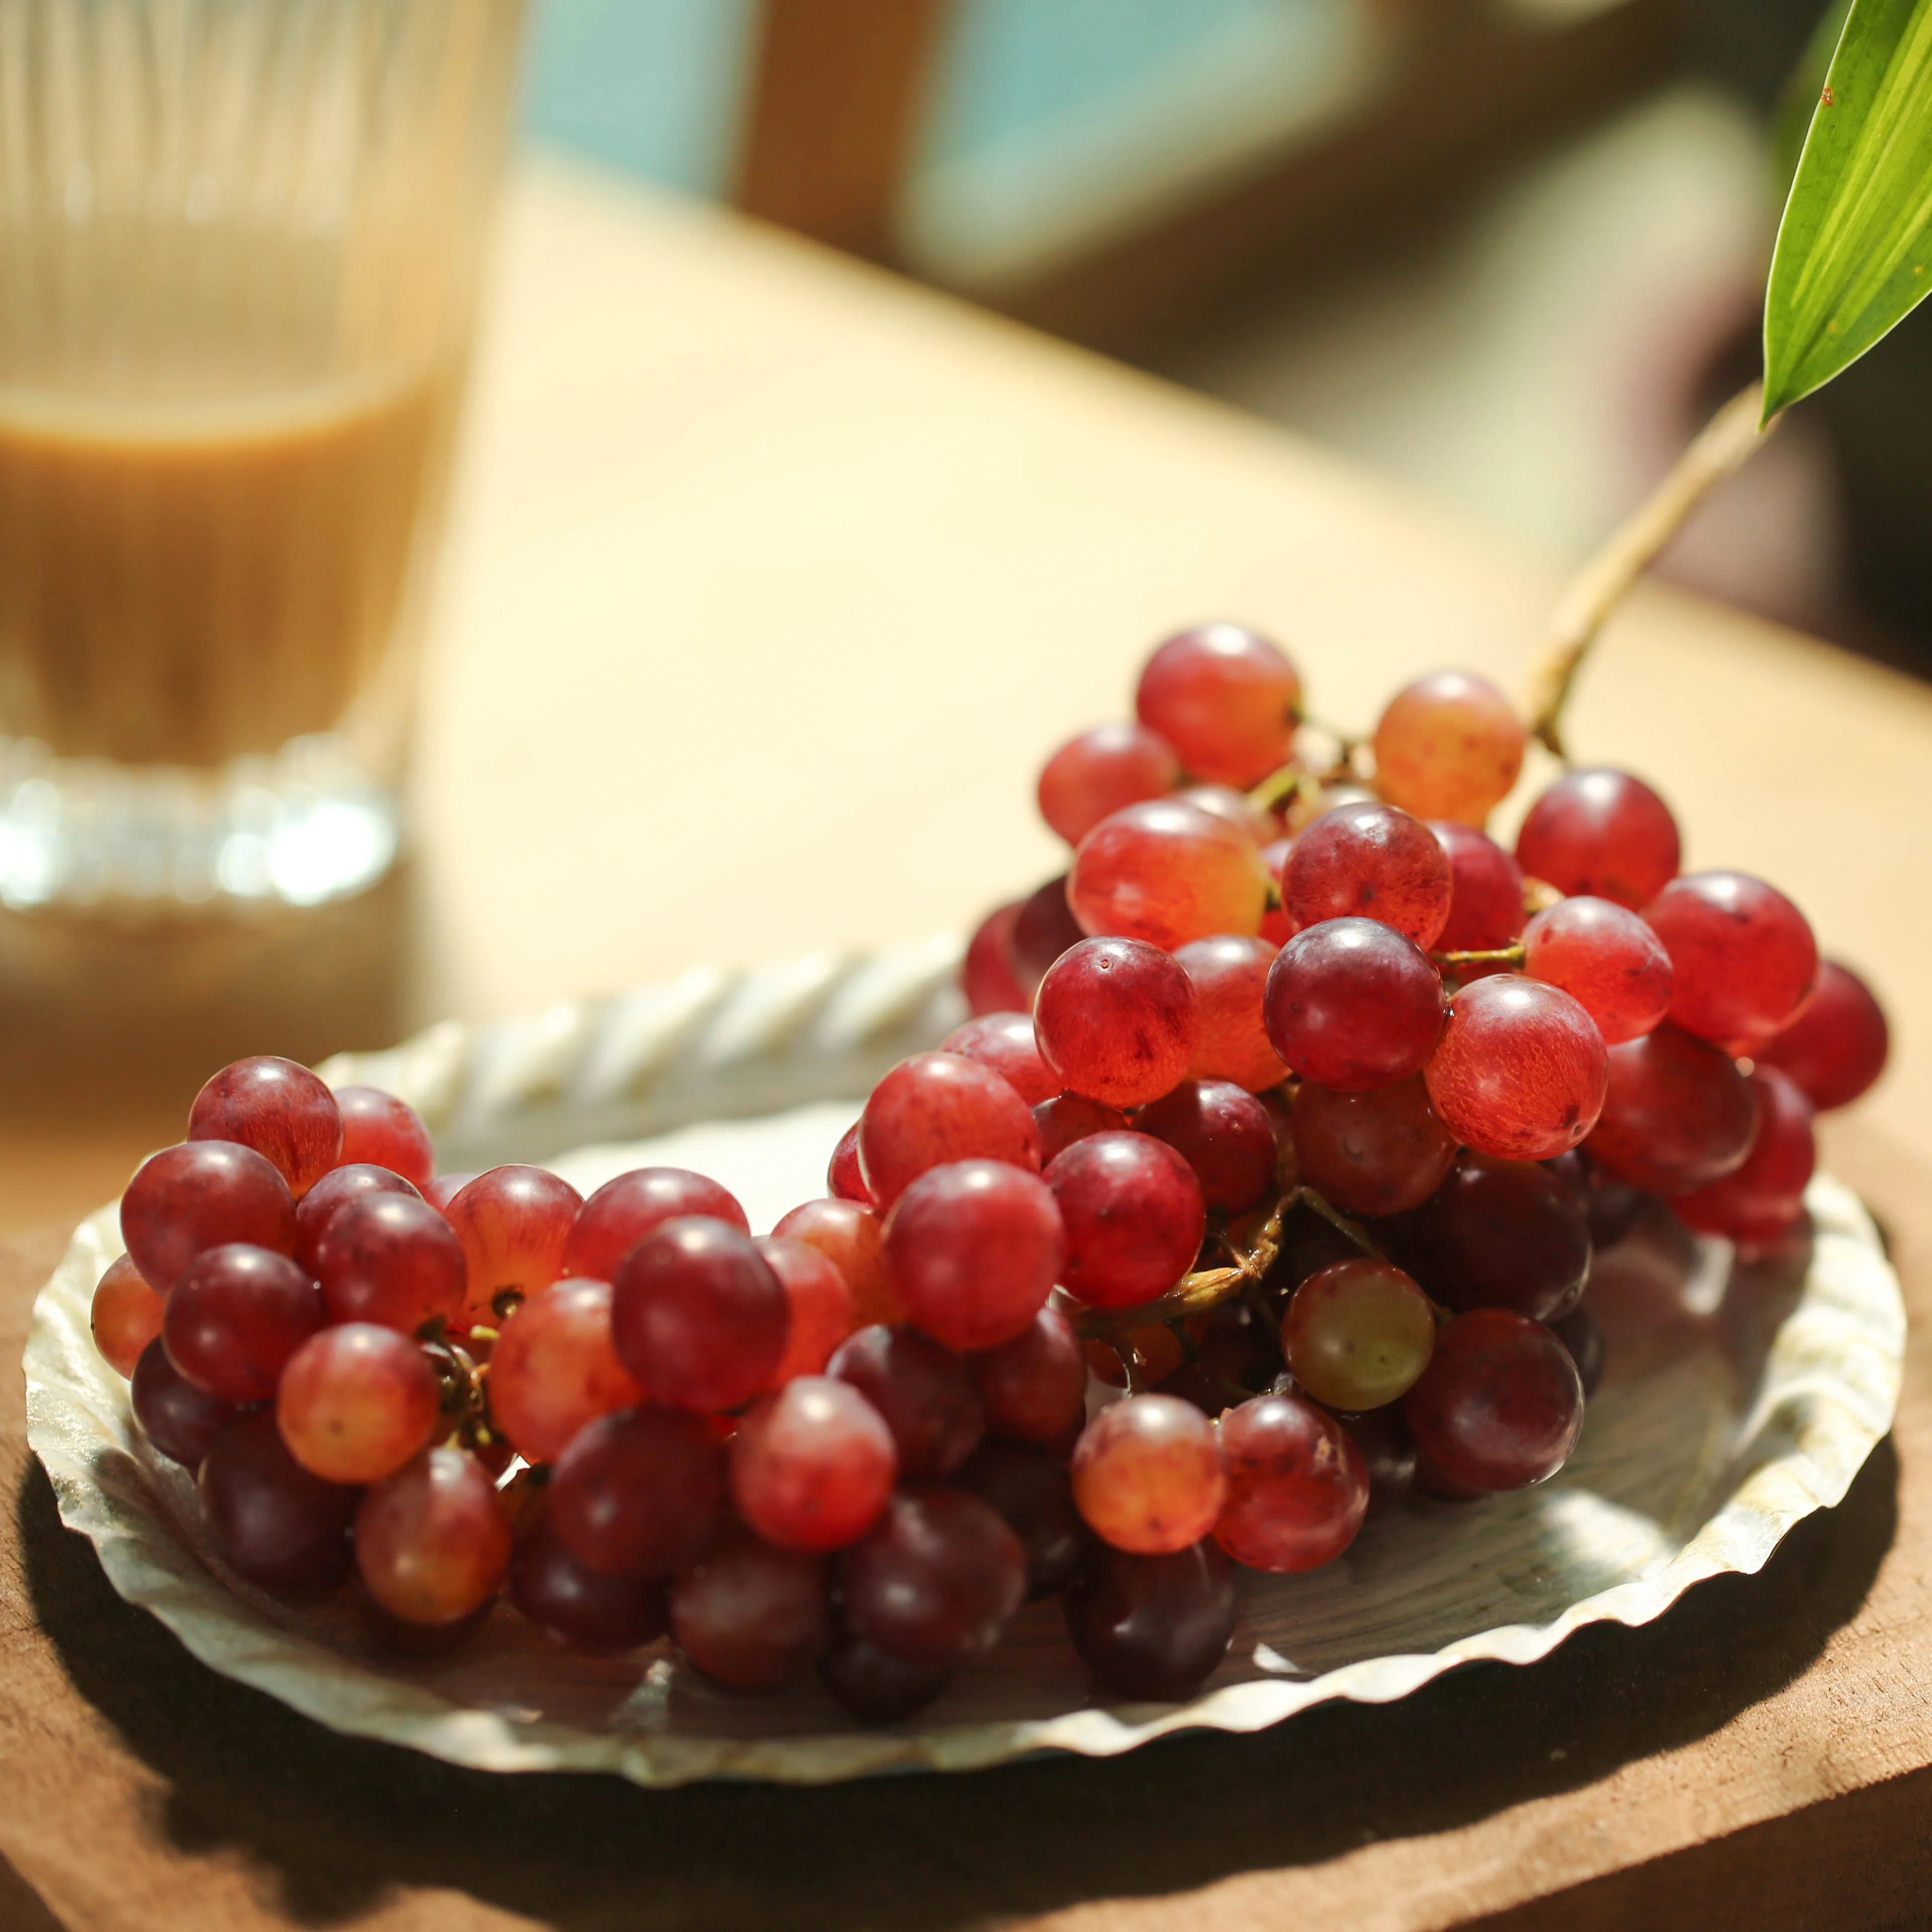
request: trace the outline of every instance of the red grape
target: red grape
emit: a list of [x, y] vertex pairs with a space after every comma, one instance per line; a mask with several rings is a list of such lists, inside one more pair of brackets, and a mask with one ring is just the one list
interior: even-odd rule
[[1749, 1081], [1723, 1050], [1666, 1024], [1649, 1035], [1610, 1049], [1608, 1096], [1587, 1146], [1593, 1157], [1620, 1178], [1647, 1191], [1670, 1195], [1704, 1186], [1736, 1169], [1748, 1156], [1758, 1126], [1758, 1101]]
[[469, 1616], [495, 1595], [508, 1569], [513, 1546], [510, 1520], [495, 1484], [476, 1458], [460, 1448], [431, 1448], [367, 1492], [356, 1513], [355, 1538], [356, 1564], [366, 1587], [382, 1608], [408, 1623], [443, 1625]]
[[164, 1295], [195, 1256], [214, 1246], [239, 1241], [286, 1255], [293, 1252], [296, 1237], [296, 1205], [280, 1172], [256, 1150], [227, 1141], [188, 1142], [164, 1150], [145, 1161], [129, 1183], [121, 1202], [119, 1220], [124, 1246], [143, 1278]]
[[1524, 880], [1515, 860], [1486, 834], [1466, 824], [1438, 819], [1430, 827], [1442, 846], [1450, 866], [1453, 888], [1448, 918], [1435, 944], [1443, 951], [1492, 950], [1507, 946], [1524, 931]]
[[1465, 1490], [1484, 1493], [1520, 1489], [1545, 1480], [1562, 1467], [1574, 1447], [1584, 1419], [1583, 1394], [1576, 1364], [1564, 1345], [1548, 1328], [1515, 1312], [1490, 1307], [1460, 1315], [1440, 1332], [1429, 1368], [1406, 1400], [1405, 1413], [1422, 1458], [1434, 1474]]
[[1775, 889], [1747, 874], [1706, 872], [1680, 878], [1667, 884], [1642, 914], [1670, 954], [1673, 973], [1670, 1019], [1684, 1031], [1720, 1042], [1764, 1041], [1792, 1022], [1810, 994], [1817, 977], [1817, 949], [1810, 926], [1796, 907]]
[[346, 1486], [370, 1484], [392, 1474], [429, 1444], [440, 1419], [440, 1390], [437, 1375], [418, 1345], [393, 1330], [370, 1324], [352, 1323], [331, 1327], [313, 1336], [290, 1357], [276, 1394], [276, 1414], [283, 1440], [297, 1462], [316, 1476]]
[[961, 968], [961, 986], [970, 1012], [976, 1013], [1020, 1009], [1027, 1004], [1028, 992], [1017, 974], [1014, 962], [1013, 934], [1020, 902], [1012, 902], [995, 908], [974, 932], [964, 952]]
[[669, 1624], [665, 1586], [661, 1578], [614, 1575], [591, 1569], [578, 1561], [556, 1536], [544, 1512], [518, 1540], [509, 1570], [508, 1590], [511, 1600], [527, 1619], [554, 1641], [592, 1654], [614, 1654], [638, 1648], [664, 1635]]
[[1033, 1111], [1041, 1136], [1042, 1162], [1048, 1163], [1073, 1142], [1097, 1133], [1127, 1130], [1132, 1124], [1126, 1112], [1074, 1094], [1063, 1094], [1036, 1105]]
[[214, 1436], [200, 1464], [197, 1487], [203, 1520], [217, 1550], [230, 1566], [249, 1580], [275, 1594], [305, 1594], [332, 1588], [346, 1578], [351, 1563], [348, 1534], [359, 1492], [323, 1480], [296, 1464], [279, 1436], [273, 1412], [261, 1409], [236, 1414]]
[[1510, 975], [1481, 979], [1461, 987], [1451, 1000], [1449, 1019], [1425, 1072], [1430, 1099], [1446, 1126], [1466, 1144], [1503, 1158], [1528, 1160], [1548, 1159], [1577, 1144], [1594, 1126], [1605, 1103], [1608, 1052], [1588, 1013], [1576, 1000], [1554, 986]]
[[970, 1355], [967, 1365], [982, 1406], [988, 1429], [1001, 1436], [1051, 1445], [1063, 1444], [1077, 1430], [1082, 1420], [1088, 1376], [1084, 1352], [1071, 1322], [1059, 1310], [1042, 1307], [1024, 1331], [999, 1345]]
[[1199, 1020], [1196, 1043], [1189, 1072], [1197, 1079], [1229, 1080], [1254, 1092], [1280, 1084], [1288, 1071], [1269, 1040], [1263, 1016], [1265, 981], [1278, 947], [1264, 938], [1219, 935], [1192, 941], [1174, 953], [1195, 988]]
[[452, 1228], [430, 1203], [392, 1192], [376, 1192], [346, 1202], [332, 1216], [319, 1246], [314, 1265], [332, 1321], [375, 1322], [412, 1335], [431, 1320], [454, 1321], [464, 1310], [466, 1296], [466, 1266], [462, 1246]]
[[547, 1169], [510, 1164], [486, 1171], [464, 1187], [449, 1203], [446, 1219], [461, 1242], [466, 1263], [468, 1289], [464, 1316], [469, 1324], [494, 1324], [506, 1311], [500, 1304], [511, 1296], [526, 1297], [563, 1276], [565, 1253], [584, 1201], [575, 1190]]
[[789, 1305], [790, 1320], [788, 1344], [773, 1381], [776, 1384], [800, 1376], [820, 1374], [832, 1352], [855, 1327], [851, 1294], [843, 1275], [829, 1257], [804, 1240], [770, 1236], [756, 1240], [754, 1244], [784, 1290]]
[[334, 1168], [317, 1181], [297, 1205], [295, 1260], [310, 1274], [316, 1272], [322, 1236], [337, 1211], [350, 1201], [373, 1193], [389, 1193], [420, 1199], [418, 1190], [403, 1177], [386, 1168], [368, 1163], [347, 1163]]
[[839, 1269], [850, 1296], [852, 1327], [902, 1322], [905, 1316], [890, 1285], [883, 1256], [883, 1224], [875, 1211], [858, 1204], [830, 1199], [805, 1202], [782, 1218], [773, 1229], [774, 1238], [796, 1240], [817, 1250]]
[[1523, 872], [1566, 894], [1599, 896], [1634, 910], [1646, 907], [1677, 873], [1682, 855], [1678, 829], [1669, 808], [1652, 788], [1625, 772], [1594, 768], [1568, 771], [1543, 793], [1532, 806], [1518, 835], [1515, 855]]
[[1472, 673], [1446, 670], [1421, 677], [1405, 687], [1388, 704], [1373, 736], [1377, 788], [1383, 798], [1420, 818], [1449, 820], [1480, 827], [1492, 809], [1511, 790], [1520, 772], [1527, 744], [1527, 732], [1506, 698], [1490, 681]]
[[1074, 1579], [1094, 1544], [1073, 1502], [1068, 1470], [1064, 1460], [1034, 1443], [990, 1437], [981, 1444], [958, 1474], [958, 1484], [994, 1510], [1019, 1540], [1027, 1560], [1026, 1596], [1029, 1600], [1055, 1594]]
[[265, 1056], [236, 1061], [211, 1078], [202, 1088], [190, 1110], [188, 1142], [224, 1141], [249, 1146], [271, 1161], [298, 1198], [341, 1158], [344, 1127], [336, 1098], [319, 1076], [290, 1060]]
[[826, 1183], [829, 1195], [833, 1198], [854, 1201], [868, 1206], [874, 1204], [863, 1177], [858, 1153], [858, 1124], [856, 1120], [840, 1138], [828, 1164]]
[[1136, 940], [1112, 938], [1088, 940], [1066, 954], [1042, 980], [1036, 1002], [1035, 1025], [1042, 1056], [1066, 1089], [1092, 1100], [1123, 1108], [1141, 1105], [1168, 1091], [1185, 1076], [1198, 1040], [1198, 1022], [1193, 987], [1184, 969], [1168, 954]]
[[1070, 845], [1076, 845], [1093, 826], [1124, 806], [1162, 796], [1174, 789], [1180, 778], [1180, 764], [1172, 748], [1156, 733], [1137, 724], [1108, 723], [1089, 728], [1062, 745], [1046, 763], [1036, 786], [1039, 809], [1048, 826]]
[[566, 1278], [537, 1292], [506, 1318], [489, 1360], [489, 1393], [493, 1420], [520, 1453], [532, 1465], [553, 1462], [585, 1424], [598, 1416], [638, 1404], [643, 1398], [640, 1386], [617, 1355], [612, 1334], [610, 1286], [602, 1281]]
[[1104, 820], [1086, 836], [1076, 851], [1066, 892], [1074, 914], [1085, 934], [1138, 939], [1168, 950], [1215, 934], [1251, 934], [1258, 932], [1267, 900], [1268, 880], [1256, 840], [1241, 828], [1186, 800], [1174, 797], [1129, 806]]
[[1661, 941], [1642, 917], [1612, 902], [1586, 895], [1568, 898], [1536, 916], [1526, 932], [1525, 971], [1530, 977], [1566, 991], [1583, 1006], [1608, 1046], [1642, 1036], [1662, 1022], [1670, 1006], [1672, 988], [1672, 963]]
[[1435, 834], [1423, 822], [1388, 804], [1365, 800], [1337, 806], [1316, 820], [1298, 839], [1284, 868], [1281, 892], [1288, 914], [1304, 928], [1340, 917], [1361, 916], [1381, 921], [1426, 949], [1435, 945], [1449, 917], [1454, 880], [1448, 856]]
[[669, 1599], [671, 1631], [682, 1654], [705, 1676], [736, 1690], [761, 1691], [776, 1689], [807, 1671], [830, 1646], [826, 1569], [822, 1557], [775, 1548], [742, 1528], [733, 1526], [678, 1576]]
[[881, 1725], [908, 1718], [932, 1702], [949, 1684], [952, 1673], [946, 1668], [917, 1666], [904, 1661], [847, 1634], [839, 1636], [820, 1664], [821, 1681], [838, 1705], [863, 1722]]
[[1851, 969], [1838, 962], [1827, 960], [1820, 963], [1815, 995], [1798, 1016], [1754, 1055], [1760, 1064], [1776, 1066], [1790, 1077], [1820, 1111], [1841, 1107], [1859, 1097], [1874, 1084], [1885, 1067], [1888, 1051], [1888, 1030], [1884, 1012], [1865, 984]]
[[[1278, 949], [1300, 928], [1297, 922], [1280, 903], [1271, 903], [1264, 914], [1258, 937], [1272, 949]], [[1264, 870], [1276, 889], [1270, 899], [1279, 901], [1280, 883], [1294, 842], [1291, 836], [1271, 841], [1263, 847], [1262, 856]]]
[[1672, 1205], [1682, 1220], [1695, 1229], [1730, 1237], [1745, 1246], [1766, 1244], [1796, 1225], [1804, 1216], [1804, 1194], [1816, 1166], [1812, 1103], [1794, 1082], [1775, 1066], [1760, 1065], [1750, 1078], [1759, 1099], [1759, 1126], [1749, 1154], [1737, 1169], [1714, 1182], [1675, 1198]]
[[548, 1522], [572, 1556], [593, 1570], [617, 1574], [662, 1575], [694, 1558], [722, 1522], [725, 1506], [725, 1450], [706, 1419], [686, 1412], [645, 1406], [599, 1417], [583, 1427], [556, 1461], [546, 1494]]
[[1205, 1231], [1206, 1208], [1195, 1171], [1175, 1149], [1147, 1135], [1124, 1132], [1095, 1135], [1078, 1142], [1057, 1156], [1044, 1176], [1060, 1207], [1066, 1236], [1066, 1259], [1060, 1277], [1062, 1286], [1090, 1304], [1106, 1309], [1129, 1309], [1172, 1289], [1193, 1265]]
[[1300, 1179], [1336, 1207], [1352, 1214], [1378, 1216], [1400, 1213], [1418, 1206], [1436, 1190], [1454, 1160], [1457, 1143], [1432, 1110], [1424, 1079], [1418, 1076], [1364, 1094], [1338, 1092], [1309, 1080], [1300, 1084], [1292, 1103], [1294, 1148]]
[[1408, 1495], [1414, 1482], [1417, 1459], [1414, 1442], [1399, 1404], [1349, 1417], [1344, 1425], [1348, 1436], [1362, 1456], [1370, 1480], [1369, 1512], [1372, 1514], [1397, 1503]]
[[339, 1089], [334, 1095], [344, 1126], [339, 1165], [368, 1164], [396, 1173], [419, 1190], [430, 1182], [435, 1173], [434, 1148], [428, 1128], [416, 1111], [394, 1095], [374, 1087], [356, 1085]]
[[1140, 1556], [1103, 1547], [1086, 1571], [1067, 1588], [1063, 1601], [1070, 1639], [1082, 1660], [1105, 1689], [1136, 1702], [1178, 1702], [1197, 1692], [1226, 1654], [1234, 1631], [1236, 1609], [1232, 1574], [1227, 1558], [1214, 1540], [1204, 1540], [1186, 1549], [1161, 1556]]
[[966, 1365], [956, 1355], [916, 1328], [872, 1326], [858, 1330], [836, 1350], [827, 1366], [829, 1376], [856, 1390], [884, 1421], [893, 1441], [899, 1474], [914, 1478], [948, 1475], [970, 1454], [985, 1430], [984, 1412]]
[[1173, 747], [1186, 770], [1197, 778], [1246, 788], [1288, 761], [1301, 693], [1300, 680], [1292, 664], [1276, 645], [1238, 624], [1216, 621], [1168, 638], [1152, 653], [1140, 677], [1135, 702], [1138, 718]]
[[1368, 1472], [1360, 1452], [1339, 1421], [1310, 1402], [1287, 1394], [1256, 1396], [1227, 1413], [1220, 1426], [1227, 1471], [1226, 1502], [1214, 1528], [1214, 1539], [1229, 1556], [1252, 1568], [1279, 1574], [1302, 1573], [1334, 1559], [1352, 1543], [1366, 1510], [1370, 1492]]
[[872, 1529], [840, 1555], [838, 1567], [845, 1619], [862, 1640], [907, 1662], [935, 1668], [950, 1667], [993, 1648], [1024, 1596], [1025, 1554], [1017, 1538], [998, 1514], [976, 1497], [958, 1489], [921, 1484], [895, 1493]]
[[[1282, 1320], [1281, 1341], [1283, 1355], [1298, 1383], [1315, 1400], [1349, 1412], [1374, 1409], [1400, 1399], [1426, 1368], [1434, 1344], [1435, 1322], [1428, 1299], [1409, 1274], [1378, 1258], [1358, 1256], [1310, 1274], [1295, 1291]], [[1251, 1560], [1229, 1544], [1231, 1553]]]
[[693, 1215], [720, 1220], [748, 1234], [748, 1220], [736, 1198], [715, 1180], [687, 1169], [666, 1166], [632, 1169], [599, 1186], [578, 1209], [563, 1250], [561, 1267], [563, 1275], [612, 1280], [622, 1262], [646, 1236], [667, 1221]]
[[1279, 823], [1271, 813], [1255, 805], [1246, 792], [1222, 784], [1193, 784], [1178, 793], [1175, 796], [1227, 823], [1249, 838], [1258, 849], [1271, 843], [1279, 830]]
[[889, 1271], [910, 1321], [948, 1347], [960, 1351], [990, 1347], [1022, 1333], [1045, 1304], [1060, 1269], [1066, 1249], [1061, 1217], [1053, 1192], [1039, 1177], [998, 1162], [976, 1160], [930, 1168], [903, 1192], [885, 1224], [885, 1254]]
[[844, 1546], [866, 1533], [884, 1508], [898, 1469], [898, 1456], [888, 1423], [854, 1385], [833, 1378], [811, 1376], [796, 1378], [756, 1403], [743, 1419], [730, 1448], [730, 1478], [733, 1498], [746, 1522], [769, 1543], [790, 1550], [825, 1552]]
[[162, 1332], [166, 1300], [147, 1283], [129, 1256], [122, 1254], [108, 1266], [96, 1286], [91, 1306], [91, 1330], [98, 1349], [113, 1368], [124, 1377], [131, 1377], [144, 1350]]
[[1582, 1293], [1589, 1275], [1593, 1252], [1585, 1209], [1573, 1190], [1544, 1167], [1471, 1154], [1460, 1162], [1439, 1191], [1417, 1212], [1405, 1232], [1401, 1252], [1432, 1295], [1454, 1310], [1502, 1306], [1546, 1323], [1568, 1312]]
[[1086, 935], [1075, 917], [1069, 898], [1069, 878], [1063, 873], [1045, 882], [1018, 907], [1012, 932], [1012, 960], [1023, 996], [1011, 1011], [1025, 1008], [1045, 971], [1066, 951]]
[[943, 1042], [941, 1050], [977, 1061], [1004, 1078], [1030, 1107], [1058, 1094], [1060, 1085], [1040, 1054], [1030, 1013], [1012, 1012], [982, 1015], [956, 1029]]
[[1075, 1498], [1084, 1520], [1101, 1539], [1115, 1547], [1141, 1554], [1166, 1554], [1194, 1544], [1214, 1527], [1227, 1492], [1227, 1477], [1220, 1440], [1213, 1424], [1192, 1405], [1168, 1395], [1130, 1396], [1102, 1410], [1088, 1424], [1074, 1451], [1071, 1466]]
[[790, 1312], [787, 1292], [747, 1235], [724, 1222], [695, 1216], [664, 1222], [633, 1249], [620, 1267], [614, 1284], [610, 1322], [616, 1352], [649, 1399], [671, 1407], [707, 1414], [737, 1408], [772, 1385], [789, 1341]]
[[163, 1334], [169, 1358], [183, 1376], [212, 1396], [238, 1406], [272, 1399], [285, 1364], [303, 1342], [323, 1326], [326, 1310], [314, 1282], [287, 1256], [239, 1243], [206, 1250], [185, 1269], [167, 1298]]
[[420, 1190], [424, 1198], [446, 1217], [453, 1199], [470, 1182], [479, 1177], [474, 1172], [462, 1172], [436, 1175]]
[[1443, 1030], [1443, 990], [1440, 974], [1414, 942], [1388, 926], [1370, 918], [1326, 919], [1296, 934], [1278, 953], [1266, 983], [1264, 1012], [1269, 1038], [1285, 1061], [1300, 1076], [1341, 1091], [1364, 1091], [1394, 1084], [1423, 1070]]
[[868, 1185], [880, 1208], [889, 1208], [917, 1176], [940, 1165], [973, 1159], [999, 1160], [1036, 1172], [1039, 1170], [1039, 1134], [1028, 1106], [1003, 1078], [975, 1061], [952, 1053], [927, 1053], [904, 1060], [880, 1080], [867, 1102], [860, 1123], [860, 1161]]
[[1277, 1153], [1274, 1125], [1262, 1103], [1245, 1089], [1229, 1082], [1189, 1080], [1142, 1111], [1138, 1124], [1140, 1132], [1166, 1142], [1186, 1157], [1201, 1184], [1204, 1204], [1211, 1210], [1234, 1215], [1256, 1204], [1272, 1190], [1276, 1178]]
[[180, 1375], [166, 1358], [164, 1344], [158, 1336], [142, 1350], [131, 1378], [130, 1398], [134, 1414], [154, 1447], [166, 1456], [193, 1470], [197, 1469], [215, 1437], [236, 1412], [233, 1406], [205, 1393]]

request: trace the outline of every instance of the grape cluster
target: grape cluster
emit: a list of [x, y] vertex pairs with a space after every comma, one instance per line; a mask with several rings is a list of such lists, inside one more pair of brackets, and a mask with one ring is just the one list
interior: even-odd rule
[[1401, 692], [1362, 744], [1303, 724], [1295, 670], [1256, 633], [1217, 624], [1168, 640], [1144, 668], [1133, 724], [1100, 726], [1058, 749], [1040, 776], [1040, 808], [1072, 850], [1067, 872], [986, 917], [965, 955], [966, 1024], [884, 1076], [831, 1157], [826, 1190], [755, 1239], [738, 1202], [711, 1179], [662, 1166], [623, 1174], [587, 1198], [536, 1167], [439, 1177], [423, 1124], [398, 1100], [263, 1058], [225, 1069], [195, 1102], [187, 1140], [144, 1163], [122, 1201], [125, 1253], [96, 1289], [94, 1331], [155, 1450], [194, 1469], [208, 1538], [233, 1571], [272, 1593], [356, 1589], [378, 1631], [417, 1648], [466, 1636], [500, 1595], [558, 1643], [615, 1653], [668, 1639], [695, 1671], [735, 1690], [767, 1690], [810, 1673], [866, 1722], [907, 1716], [994, 1644], [1024, 1601], [1058, 1596], [1074, 1649], [1104, 1690], [1131, 1699], [1190, 1695], [1226, 1652], [1240, 1568], [1296, 1574], [1340, 1556], [1377, 1496], [1478, 1497], [1546, 1480], [1574, 1448], [1602, 1348], [1583, 1302], [1594, 1255], [1660, 1195], [1693, 1227], [1760, 1248], [1800, 1228], [1814, 1110], [1855, 1099], [1883, 1066], [1884, 1018], [1850, 969], [1819, 959], [1802, 914], [1769, 885], [1736, 873], [1680, 874], [1678, 828], [1657, 794], [1624, 772], [1569, 771], [1532, 806], [1512, 854], [1481, 829], [1521, 773], [1526, 734], [1502, 697], [1478, 676], [1439, 674]]

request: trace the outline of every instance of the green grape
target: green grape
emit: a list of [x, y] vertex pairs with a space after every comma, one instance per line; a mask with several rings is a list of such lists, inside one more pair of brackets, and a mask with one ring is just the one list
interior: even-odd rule
[[1384, 1260], [1362, 1257], [1334, 1264], [1308, 1277], [1296, 1291], [1282, 1322], [1283, 1355], [1298, 1382], [1316, 1400], [1348, 1412], [1377, 1408], [1400, 1398], [1423, 1373], [1432, 1352], [1436, 1328], [1430, 1302], [1412, 1278]]

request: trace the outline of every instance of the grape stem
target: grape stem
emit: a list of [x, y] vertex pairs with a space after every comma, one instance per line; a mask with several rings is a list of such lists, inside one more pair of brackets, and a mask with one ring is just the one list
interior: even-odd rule
[[1520, 967], [1526, 958], [1526, 947], [1520, 941], [1501, 948], [1432, 952], [1430, 956], [1432, 962], [1438, 965], [1460, 965], [1473, 964], [1502, 963]]
[[1573, 578], [1557, 606], [1530, 705], [1532, 734], [1559, 758], [1568, 758], [1561, 729], [1562, 712], [1579, 672], [1609, 617], [1712, 488], [1736, 472], [1773, 430], [1781, 417], [1762, 423], [1763, 385], [1756, 381], [1724, 404], [1653, 491]]

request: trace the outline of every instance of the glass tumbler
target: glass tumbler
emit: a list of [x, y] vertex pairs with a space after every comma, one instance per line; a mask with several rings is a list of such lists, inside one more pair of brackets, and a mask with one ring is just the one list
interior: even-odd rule
[[321, 903], [371, 885], [394, 858], [413, 677], [469, 352], [484, 236], [511, 118], [522, 0], [0, 0], [0, 904], [176, 909]]

